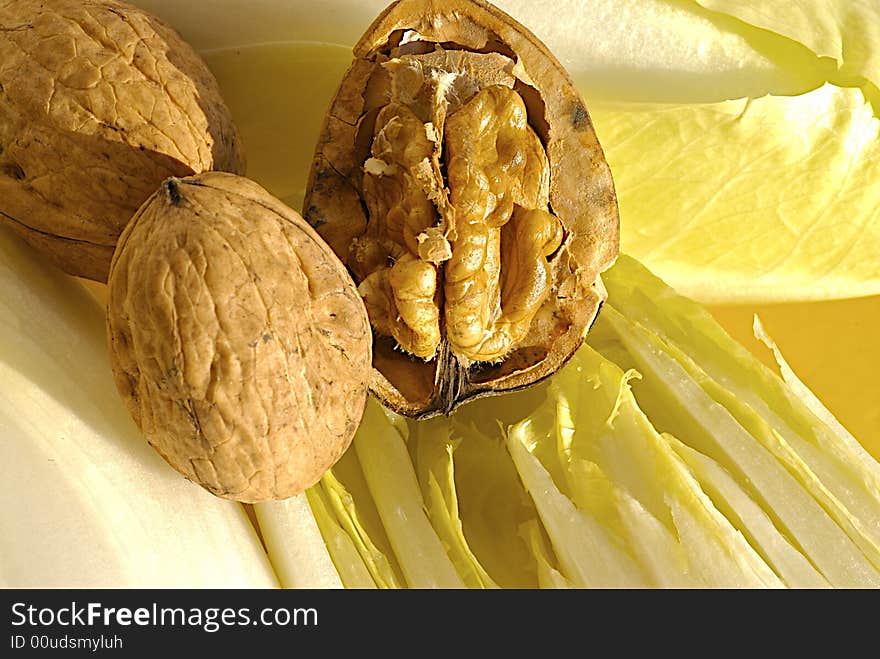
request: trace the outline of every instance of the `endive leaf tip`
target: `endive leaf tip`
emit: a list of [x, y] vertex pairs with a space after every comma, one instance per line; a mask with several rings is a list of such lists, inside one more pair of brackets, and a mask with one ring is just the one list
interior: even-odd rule
[[635, 369], [628, 369], [620, 377], [616, 398], [605, 424], [609, 428], [614, 428], [614, 422], [616, 418], [620, 413], [620, 409], [626, 398], [627, 393], [631, 391], [629, 384], [630, 380], [638, 380], [642, 379], [642, 374]]

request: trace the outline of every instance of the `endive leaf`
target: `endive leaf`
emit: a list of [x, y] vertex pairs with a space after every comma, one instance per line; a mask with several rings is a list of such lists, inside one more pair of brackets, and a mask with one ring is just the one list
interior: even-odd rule
[[537, 520], [530, 520], [523, 524], [520, 530], [521, 535], [527, 542], [530, 549], [536, 560], [538, 573], [538, 584], [540, 588], [555, 589], [573, 588], [573, 583], [554, 567], [549, 556], [549, 551], [542, 536], [540, 524]]
[[471, 549], [465, 535], [459, 509], [459, 503], [455, 480], [454, 452], [458, 443], [451, 438], [448, 419], [444, 417], [413, 424], [416, 472], [425, 501], [428, 517], [441, 540], [458, 573], [469, 588], [498, 588], [495, 583], [482, 566]]
[[[318, 484], [308, 491], [309, 502], [315, 514], [317, 522], [336, 566], [344, 582], [367, 587], [368, 583], [360, 566], [364, 566], [378, 588], [399, 588], [400, 584], [389, 558], [376, 544], [360, 520], [356, 502], [344, 485], [337, 479], [331, 470], [326, 473]], [[346, 534], [350, 542], [338, 537], [340, 530]], [[352, 545], [360, 558], [360, 564], [350, 550]]]
[[[341, 581], [345, 588], [360, 589], [371, 589], [377, 587], [377, 581], [371, 576], [371, 571], [363, 557], [362, 552], [364, 545], [359, 545], [355, 538], [348, 533], [345, 528], [338, 520], [323, 490], [322, 484], [318, 484], [308, 490], [305, 495], [326, 544], [327, 549], [337, 570]], [[390, 587], [387, 582], [383, 582], [383, 586]]]
[[634, 498], [619, 490], [618, 502], [623, 520], [634, 552], [650, 576], [654, 585], [661, 588], [689, 588], [707, 585], [690, 572], [690, 567], [682, 545], [669, 529], [648, 511]]
[[[825, 406], [834, 410], [834, 424], [842, 424], [859, 440], [855, 443], [880, 460], [880, 378], [876, 378], [880, 355], [880, 342], [876, 341], [877, 329], [880, 325], [880, 295], [794, 304], [784, 303], [717, 305], [710, 308], [711, 315], [733, 338], [772, 370], [778, 369], [772, 353], [764, 351], [754, 334], [754, 315], [758, 314], [780, 344], [785, 346], [786, 356], [801, 378], [819, 393]], [[792, 382], [788, 382], [792, 391], [798, 390]]]
[[124, 408], [112, 379], [102, 309], [80, 285], [45, 262], [6, 228], [0, 229], [0, 472], [0, 501], [4, 501], [0, 542], [0, 587], [276, 587], [279, 583], [240, 504], [218, 498], [180, 477], [150, 448]]
[[782, 35], [803, 44], [819, 56], [832, 58], [838, 62], [842, 74], [863, 77], [880, 86], [880, 5], [874, 0], [790, 0], [786, 2], [767, 2], [763, 0], [695, 0], [703, 7], [738, 18], [744, 22]]
[[[459, 512], [468, 546], [496, 584], [508, 588], [532, 588], [540, 584], [540, 568], [529, 539], [523, 535], [523, 527], [535, 523], [539, 534], [543, 533], [534, 504], [521, 482], [497, 422], [481, 431], [473, 422], [481, 416], [490, 416], [492, 407], [508, 398], [506, 406], [519, 407], [518, 421], [524, 416], [523, 400], [537, 393], [537, 388], [482, 402], [478, 405], [463, 406], [449, 420], [452, 438], [457, 447], [454, 454], [456, 495], [461, 503]], [[559, 568], [550, 551], [543, 555], [553, 569]]]
[[[569, 451], [571, 467], [586, 459], [595, 461], [596, 469], [606, 472], [617, 499], [621, 516], [632, 532], [628, 539], [632, 547], [641, 548], [638, 556], [649, 565], [658, 585], [671, 586], [705, 585], [719, 587], [780, 587], [781, 582], [741, 535], [716, 508], [679, 457], [656, 431], [650, 420], [638, 406], [629, 385], [633, 377], [586, 345], [554, 381], [551, 390], [567, 402], [572, 415], [572, 438]], [[575, 490], [583, 476], [569, 469], [571, 490]], [[653, 520], [671, 532], [671, 538], [664, 541], [659, 527]], [[645, 538], [652, 538], [651, 545], [645, 546]]]
[[343, 584], [328, 552], [305, 493], [284, 500], [255, 504], [254, 509], [270, 559], [282, 585], [287, 588], [341, 588]]
[[[582, 83], [590, 96], [603, 95], [617, 98], [717, 100], [771, 92], [792, 93], [821, 83], [811, 72], [785, 66], [755, 49], [747, 38], [717, 26], [708, 18], [661, 0], [549, 0], [495, 0], [496, 5], [532, 30], [565, 65], [578, 84]], [[267, 94], [277, 94], [297, 71], [288, 67], [277, 85], [265, 85], [265, 77], [279, 70], [277, 66], [261, 67], [260, 77], [239, 73], [230, 79], [231, 70], [247, 65], [241, 56], [237, 64], [221, 54], [218, 59], [217, 49], [239, 50], [244, 45], [298, 42], [341, 44], [350, 49], [373, 19], [389, 4], [387, 0], [337, 0], [321, 3], [321, 12], [312, 3], [249, 0], [247, 21], [241, 20], [241, 0], [212, 0], [211, 5], [163, 0], [138, 0], [134, 3], [154, 12], [179, 29], [185, 38], [206, 56], [239, 123], [247, 124], [250, 117], [262, 119], [283, 105], [288, 95], [283, 90], [269, 109], [256, 104]], [[339, 76], [337, 55], [328, 47], [325, 62], [316, 57], [307, 71], [320, 79], [329, 68]], [[243, 130], [244, 142], [251, 146], [255, 135], [272, 150], [268, 127], [257, 122]], [[238, 96], [240, 90], [252, 87], [259, 92], [255, 97]], [[279, 176], [259, 165], [260, 172], [281, 183]], [[253, 149], [256, 158], [264, 158], [263, 150]], [[314, 85], [314, 81], [303, 78], [299, 84]]]
[[[845, 460], [838, 461], [834, 458], [839, 452], [835, 446], [817, 447], [790, 429], [786, 424], [779, 425], [779, 431], [771, 425], [771, 420], [780, 423], [773, 411], [760, 404], [754, 407], [764, 411], [765, 417], [729, 389], [708, 375], [688, 353], [673, 343], [654, 337], [654, 341], [669, 356], [675, 359], [712, 400], [722, 405], [738, 424], [774, 456], [803, 486], [838, 524], [874, 566], [880, 568], [880, 540], [877, 536], [877, 530], [880, 526], [880, 501], [876, 484], [866, 492], [862, 492], [863, 483], [875, 472], [868, 465], [877, 466], [869, 457], [866, 462], [864, 453], [850, 464]], [[611, 309], [613, 326], [616, 312]], [[866, 465], [861, 470], [857, 467], [860, 463]]]
[[645, 587], [650, 585], [635, 560], [601, 522], [588, 512], [581, 510], [557, 487], [548, 471], [529, 449], [540, 432], [529, 419], [511, 427], [507, 435], [507, 442], [511, 455], [525, 486], [534, 500], [543, 524], [547, 531], [566, 578], [578, 587], [606, 588], [617, 587]]
[[642, 261], [681, 293], [705, 302], [799, 300], [880, 294], [880, 129], [880, 124], [860, 91], [827, 84], [811, 92], [795, 97], [773, 96], [712, 104], [662, 105], [628, 105], [593, 110], [593, 117], [615, 177], [622, 221], [622, 249]]
[[353, 445], [372, 496], [393, 549], [408, 585], [413, 588], [462, 588], [464, 583], [456, 571], [440, 539], [428, 520], [415, 472], [401, 434], [385, 415], [377, 402], [371, 399], [367, 404], [362, 425], [354, 440]]
[[542, 40], [584, 89], [588, 100], [604, 97], [620, 99], [713, 101], [770, 93], [793, 93], [814, 87], [823, 81], [814, 71], [792, 67], [775, 57], [757, 50], [746, 37], [717, 25], [708, 17], [689, 11], [687, 6], [660, 0], [561, 0], [496, 0], [495, 4], [525, 25]]
[[832, 585], [846, 587], [880, 586], [880, 575], [850, 538], [817, 502], [809, 491], [724, 407], [709, 396], [681, 363], [667, 351], [668, 347], [661, 338], [644, 327], [625, 318], [608, 306], [599, 319], [626, 348], [644, 376], [635, 391], [638, 402], [658, 427], [673, 433], [689, 446], [709, 456], [730, 471], [772, 518], [777, 526], [800, 547]]
[[[765, 444], [775, 450], [778, 458], [803, 481], [819, 481], [814, 494], [835, 517], [847, 533], [877, 561], [877, 549], [880, 545], [880, 466], [864, 449], [797, 380], [787, 365], [783, 370], [787, 382], [782, 380], [748, 351], [729, 337], [704, 308], [674, 291], [632, 259], [624, 255], [604, 279], [615, 307], [629, 319], [662, 338], [671, 353], [677, 354], [679, 363], [693, 362], [718, 385], [715, 389], [719, 401], [727, 400], [730, 412], [743, 421], [758, 416], [771, 430], [756, 430], [762, 424], [756, 420], [750, 423], [758, 434], [769, 439]], [[592, 340], [602, 340], [605, 323], [600, 323]], [[626, 359], [618, 353], [616, 359]]]
[[[779, 367], [782, 377], [793, 393], [803, 402], [804, 406], [820, 420], [837, 439], [837, 441], [857, 458], [856, 462], [872, 465], [876, 465], [860, 443], [844, 427], [798, 377], [783, 356], [777, 345], [767, 333], [756, 314], [753, 320], [753, 329], [755, 336], [771, 350]], [[880, 469], [873, 468], [874, 492], [880, 496]]]
[[670, 435], [663, 435], [670, 445], [688, 465], [699, 480], [702, 487], [709, 495], [718, 509], [741, 530], [787, 585], [793, 588], [830, 588], [827, 581], [791, 543], [781, 534], [761, 508], [718, 463], [680, 442]]
[[[664, 343], [664, 349], [676, 360], [713, 400], [723, 405], [742, 427], [763, 446], [774, 455], [817, 501], [859, 547], [870, 562], [880, 569], [880, 546], [871, 527], [876, 525], [877, 516], [880, 511], [875, 500], [866, 497], [854, 498], [853, 483], [825, 455], [796, 435], [790, 435], [791, 444], [762, 417], [743, 401], [711, 378], [691, 359], [680, 349], [669, 343]], [[841, 494], [859, 514], [855, 514], [844, 502], [835, 495], [835, 490]]]

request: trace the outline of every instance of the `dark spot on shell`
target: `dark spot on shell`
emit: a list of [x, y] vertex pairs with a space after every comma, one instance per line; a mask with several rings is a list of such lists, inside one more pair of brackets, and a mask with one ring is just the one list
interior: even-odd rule
[[22, 180], [26, 177], [24, 170], [17, 163], [11, 162], [0, 165], [0, 175], [8, 177], [17, 180]]
[[326, 224], [326, 220], [316, 216], [319, 209], [315, 206], [310, 206], [306, 214], [306, 218], [310, 226], [316, 229]]
[[174, 178], [168, 178], [163, 184], [168, 200], [172, 205], [176, 206], [180, 204], [181, 198], [178, 180]]
[[571, 122], [575, 129], [580, 131], [586, 129], [589, 125], [589, 119], [587, 111], [582, 104], [577, 103], [574, 108], [571, 115]]
[[267, 333], [265, 334], [263, 334], [262, 339], [264, 343], [268, 343], [272, 338], [271, 334]]

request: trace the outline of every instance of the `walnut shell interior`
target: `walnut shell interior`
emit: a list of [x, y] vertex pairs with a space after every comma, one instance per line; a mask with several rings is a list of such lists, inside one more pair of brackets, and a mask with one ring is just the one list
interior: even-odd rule
[[372, 391], [397, 412], [418, 417], [450, 412], [465, 400], [530, 385], [554, 373], [581, 344], [606, 295], [600, 275], [617, 258], [619, 226], [613, 180], [581, 96], [563, 67], [532, 33], [497, 8], [480, 0], [399, 0], [381, 13], [354, 48], [354, 61], [343, 78], [327, 114], [315, 154], [303, 214], [352, 272], [368, 310], [374, 336]]

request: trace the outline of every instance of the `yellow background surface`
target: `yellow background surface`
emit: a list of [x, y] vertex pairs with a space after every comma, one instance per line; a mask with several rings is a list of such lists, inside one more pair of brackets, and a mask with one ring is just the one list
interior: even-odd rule
[[728, 306], [710, 307], [710, 311], [731, 335], [766, 363], [775, 367], [772, 353], [752, 335], [752, 316], [757, 313], [795, 372], [837, 417], [876, 458], [880, 459], [880, 331], [880, 296], [853, 299], [805, 303]]

